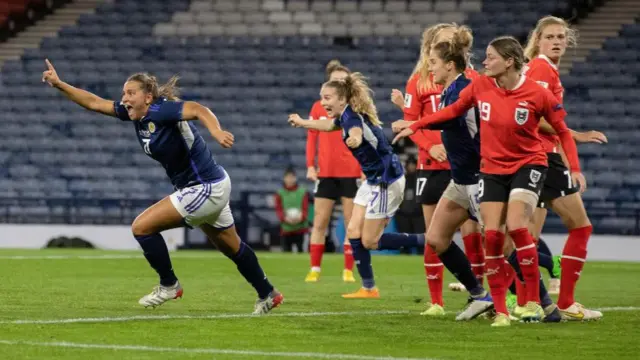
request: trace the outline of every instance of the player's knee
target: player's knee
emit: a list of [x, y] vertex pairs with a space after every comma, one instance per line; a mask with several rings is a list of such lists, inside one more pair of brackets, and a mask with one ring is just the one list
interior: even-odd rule
[[426, 245], [431, 247], [436, 253], [440, 254], [444, 252], [447, 248], [449, 244], [447, 240], [442, 237], [437, 235], [430, 232], [427, 232], [425, 239], [425, 241]]
[[131, 229], [134, 236], [141, 236], [150, 235], [153, 233], [149, 227], [142, 221], [137, 218], [136, 218], [132, 224]]
[[378, 239], [376, 238], [370, 237], [366, 236], [368, 237], [363, 237], [362, 240], [363, 247], [369, 250], [376, 250], [378, 247]]
[[362, 233], [360, 228], [350, 224], [347, 229], [347, 237], [350, 239], [357, 239], [362, 237]]

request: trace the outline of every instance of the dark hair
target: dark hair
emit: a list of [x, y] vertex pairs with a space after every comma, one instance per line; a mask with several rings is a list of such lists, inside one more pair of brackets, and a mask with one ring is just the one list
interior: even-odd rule
[[470, 36], [470, 32], [467, 27], [463, 26], [456, 30], [451, 41], [439, 42], [433, 48], [433, 50], [438, 52], [439, 57], [446, 63], [453, 61], [456, 67], [459, 72], [463, 72], [467, 67], [467, 55], [466, 51], [469, 46], [472, 39]]
[[504, 36], [493, 39], [490, 43], [489, 46], [493, 47], [504, 60], [513, 59], [514, 63], [514, 69], [519, 72], [525, 64], [525, 60], [524, 51], [521, 45], [518, 40], [511, 36]]
[[335, 59], [334, 59], [330, 61], [329, 61], [325, 69], [326, 79], [329, 80], [331, 76], [332, 73], [336, 71], [342, 71], [348, 73], [346, 74], [351, 74], [351, 73], [350, 69], [342, 64], [339, 60]]
[[291, 165], [288, 167], [287, 167], [284, 173], [284, 177], [285, 176], [289, 174], [293, 174], [292, 175], [296, 176], [296, 172], [294, 167]]
[[146, 92], [152, 94], [154, 100], [163, 97], [169, 100], [175, 101], [179, 100], [179, 90], [177, 87], [178, 76], [173, 76], [163, 85], [159, 85], [156, 77], [146, 73], [135, 73], [128, 78], [126, 82], [135, 81], [141, 83], [141, 88]]

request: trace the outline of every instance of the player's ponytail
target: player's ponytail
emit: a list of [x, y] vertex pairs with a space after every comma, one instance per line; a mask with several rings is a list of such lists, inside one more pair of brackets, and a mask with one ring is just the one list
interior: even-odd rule
[[513, 59], [514, 63], [513, 67], [516, 71], [520, 71], [524, 65], [525, 61], [524, 51], [518, 40], [511, 36], [504, 36], [493, 39], [490, 43], [489, 46], [493, 47], [496, 51], [504, 60]]
[[443, 29], [455, 27], [455, 24], [445, 23], [439, 23], [428, 28], [423, 32], [422, 36], [419, 60], [418, 61], [412, 73], [412, 76], [418, 76], [417, 87], [419, 92], [424, 92], [434, 90], [436, 86], [432, 79], [428, 60], [430, 51], [438, 33]]
[[177, 86], [177, 82], [180, 78], [176, 75], [174, 75], [164, 84], [158, 87], [158, 96], [163, 97], [171, 101], [176, 101], [180, 100], [179, 97], [179, 89]]
[[431, 50], [436, 52], [438, 57], [446, 63], [450, 62], [454, 63], [458, 72], [464, 72], [467, 67], [468, 50], [471, 46], [473, 39], [470, 28], [461, 25], [454, 33], [451, 41], [438, 42]]
[[376, 126], [382, 126], [382, 123], [379, 119], [376, 107], [373, 101], [372, 94], [373, 92], [368, 85], [363, 74], [357, 72], [349, 75], [343, 80], [336, 80], [327, 82], [323, 86], [334, 88], [339, 98], [344, 98], [355, 112], [367, 115], [372, 124]]
[[175, 101], [181, 100], [179, 98], [179, 91], [176, 85], [179, 78], [178, 76], [173, 76], [168, 82], [163, 85], [159, 85], [156, 77], [146, 73], [137, 73], [130, 76], [126, 82], [133, 81], [139, 82], [143, 91], [152, 95], [154, 101], [162, 96], [168, 100]]
[[560, 25], [564, 27], [568, 47], [575, 47], [577, 44], [577, 33], [575, 29], [571, 28], [565, 20], [561, 18], [553, 16], [545, 16], [538, 21], [535, 28], [530, 32], [524, 54], [529, 61], [537, 57], [540, 53], [539, 44], [542, 34], [545, 28], [550, 25]]
[[335, 59], [333, 59], [327, 63], [325, 70], [326, 80], [329, 80], [333, 72], [339, 71], [344, 72], [347, 74], [351, 74], [351, 73], [350, 69], [342, 64], [339, 60]]

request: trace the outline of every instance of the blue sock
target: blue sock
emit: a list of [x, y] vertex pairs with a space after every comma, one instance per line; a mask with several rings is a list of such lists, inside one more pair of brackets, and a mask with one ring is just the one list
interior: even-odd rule
[[378, 243], [378, 250], [392, 250], [402, 248], [402, 247], [407, 248], [415, 247], [424, 246], [425, 242], [425, 238], [424, 234], [391, 233], [383, 233]]
[[375, 287], [375, 283], [374, 279], [373, 270], [371, 264], [371, 255], [369, 250], [363, 247], [361, 239], [349, 239], [352, 249], [355, 262], [359, 273], [362, 280], [363, 288], [371, 289]]
[[444, 265], [469, 291], [472, 296], [478, 296], [484, 294], [485, 290], [480, 285], [471, 269], [471, 265], [464, 253], [455, 242], [452, 242], [450, 246], [443, 253], [438, 255]]
[[538, 243], [538, 252], [541, 253], [548, 255], [550, 257], [554, 256], [553, 255], [550, 249], [546, 243], [542, 238], [539, 238]]
[[[539, 293], [541, 301], [541, 307], [545, 307], [553, 303], [548, 293], [543, 280], [541, 276], [539, 282]], [[511, 255], [509, 256], [508, 261], [516, 272], [518, 279], [522, 280], [523, 279], [517, 258], [516, 251], [513, 251]], [[514, 283], [514, 290], [512, 291], [515, 295], [515, 286]]]
[[254, 288], [257, 292], [260, 299], [266, 298], [274, 289], [261, 267], [255, 254], [251, 247], [243, 242], [240, 242], [240, 246], [238, 252], [232, 256], [228, 256], [237, 266], [238, 270], [242, 275]]
[[554, 267], [553, 258], [550, 256], [541, 252], [542, 251], [538, 250], [539, 262], [539, 266], [546, 269], [551, 277], [553, 277], [553, 271]]
[[168, 249], [164, 240], [160, 233], [149, 235], [133, 235], [139, 243], [143, 250], [143, 253], [148, 262], [151, 266], [158, 274], [160, 278], [160, 284], [163, 286], [173, 286], [178, 280], [173, 271]]

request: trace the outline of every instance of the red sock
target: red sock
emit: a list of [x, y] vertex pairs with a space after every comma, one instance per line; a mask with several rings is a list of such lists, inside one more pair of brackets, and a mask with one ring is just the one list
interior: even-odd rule
[[476, 278], [481, 286], [483, 285], [484, 273], [485, 260], [485, 256], [482, 241], [482, 235], [479, 233], [474, 233], [468, 235], [463, 238], [465, 253], [469, 261], [470, 261], [472, 270]]
[[343, 247], [344, 257], [344, 269], [352, 271], [353, 270], [354, 262], [353, 253], [351, 245], [347, 243], [345, 243]]
[[497, 313], [508, 314], [506, 303], [506, 271], [504, 261], [503, 249], [505, 238], [504, 234], [495, 230], [485, 230], [486, 264], [486, 276], [494, 303], [495, 309]]
[[504, 261], [505, 271], [506, 284], [507, 290], [517, 277], [515, 271], [507, 261], [506, 260]]
[[424, 252], [424, 263], [427, 282], [431, 298], [431, 303], [444, 306], [443, 299], [443, 281], [444, 267], [436, 253], [429, 245], [426, 245]]
[[314, 268], [320, 268], [325, 247], [325, 245], [323, 244], [311, 244], [310, 247], [310, 251], [311, 267]]
[[526, 289], [526, 302], [532, 301], [540, 304], [539, 286], [540, 276], [538, 264], [538, 253], [532, 237], [527, 228], [521, 228], [509, 232], [515, 244], [517, 258], [519, 263]]
[[592, 225], [584, 227], [570, 230], [568, 239], [563, 250], [561, 261], [561, 273], [560, 292], [557, 304], [559, 308], [566, 309], [575, 302], [574, 295], [576, 284], [579, 279], [587, 254], [587, 244], [592, 231]]

